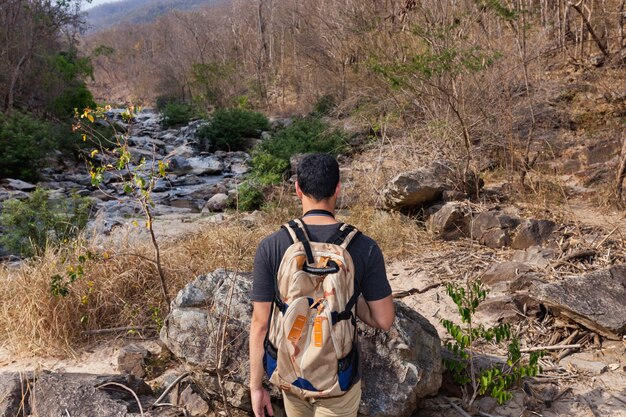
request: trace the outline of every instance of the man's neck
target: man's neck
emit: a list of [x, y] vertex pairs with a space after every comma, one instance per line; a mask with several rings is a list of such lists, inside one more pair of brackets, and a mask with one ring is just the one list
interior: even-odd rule
[[[322, 201], [318, 202], [312, 201], [306, 201], [303, 198], [303, 215], [312, 210], [322, 210], [330, 212], [334, 216], [335, 212], [334, 205], [334, 201]], [[333, 224], [338, 223], [333, 216], [323, 215], [311, 215], [307, 216], [303, 219], [306, 224], [315, 225]]]

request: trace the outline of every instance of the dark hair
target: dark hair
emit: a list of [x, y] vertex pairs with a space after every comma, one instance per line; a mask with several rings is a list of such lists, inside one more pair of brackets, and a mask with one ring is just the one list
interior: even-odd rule
[[340, 179], [339, 165], [333, 156], [326, 154], [308, 154], [302, 158], [297, 168], [297, 181], [302, 192], [309, 197], [311, 197], [318, 201], [329, 198], [333, 196]]

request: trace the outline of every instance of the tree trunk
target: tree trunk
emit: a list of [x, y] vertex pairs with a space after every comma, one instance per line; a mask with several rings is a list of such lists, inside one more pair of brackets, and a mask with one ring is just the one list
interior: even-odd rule
[[[609, 53], [605, 45], [602, 41], [597, 35], [592, 26], [589, 20], [585, 15], [583, 11], [580, 6], [582, 2], [581, 0], [580, 2], [575, 4], [570, 2], [570, 6], [576, 10], [580, 15], [585, 26], [587, 30], [591, 35], [596, 44], [601, 51], [604, 56], [608, 57]], [[582, 60], [582, 53], [581, 58]]]
[[619, 160], [618, 168], [616, 178], [616, 192], [617, 198], [620, 203], [624, 202], [623, 197], [623, 189], [624, 181], [626, 178], [626, 133], [623, 136], [623, 142]]

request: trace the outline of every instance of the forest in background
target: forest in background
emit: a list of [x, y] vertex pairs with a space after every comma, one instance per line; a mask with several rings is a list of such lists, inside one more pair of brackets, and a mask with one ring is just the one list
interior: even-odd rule
[[[383, 137], [393, 128], [418, 143], [425, 154], [431, 151], [484, 166], [501, 166], [519, 171], [521, 183], [542, 157], [556, 155], [565, 146], [555, 130], [566, 129], [575, 137], [578, 126], [591, 127], [592, 135], [603, 134], [623, 125], [624, 97], [620, 88], [626, 56], [625, 0], [548, 1], [544, 0], [385, 1], [327, 0], [312, 3], [293, 0], [234, 0], [188, 12], [174, 10], [146, 24], [123, 24], [85, 36], [86, 23], [78, 1], [6, 0], [0, 3], [0, 20], [4, 41], [0, 46], [0, 96], [2, 100], [2, 175], [36, 180], [37, 161], [51, 151], [75, 142], [68, 129], [73, 110], [95, 105], [92, 93], [100, 103], [149, 105], [175, 103], [185, 106], [191, 116], [205, 117], [220, 107], [245, 107], [273, 114], [305, 114], [320, 103], [333, 106], [332, 116], [351, 119], [370, 128], [374, 137]], [[601, 106], [576, 101], [575, 74], [594, 80], [595, 92], [607, 98]], [[556, 106], [581, 105], [581, 120], [572, 120]]]
[[[626, 57], [625, 0], [548, 1], [544, 0], [385, 1], [327, 0], [311, 3], [294, 0], [234, 1], [190, 12], [174, 11], [144, 25], [123, 25], [86, 37], [81, 49], [93, 58], [95, 81], [91, 86], [97, 97], [123, 102], [159, 103], [184, 102], [201, 115], [220, 107], [251, 107], [272, 114], [306, 113], [322, 101], [335, 105], [332, 116], [353, 119], [381, 138], [394, 126], [399, 132], [394, 136], [409, 137], [419, 144], [421, 153], [435, 152], [447, 157], [477, 163], [480, 169], [501, 166], [518, 172], [521, 184], [539, 161], [556, 157], [578, 136], [599, 137], [623, 126], [624, 108], [622, 85]], [[576, 99], [576, 75], [581, 73], [607, 101], [601, 105]], [[563, 109], [579, 104], [581, 117], [572, 119]], [[554, 132], [567, 130], [568, 139]]]

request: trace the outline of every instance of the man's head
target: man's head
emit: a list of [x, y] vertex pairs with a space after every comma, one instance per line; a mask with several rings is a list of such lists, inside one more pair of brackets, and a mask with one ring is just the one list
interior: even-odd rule
[[324, 200], [334, 196], [338, 191], [338, 187], [340, 179], [339, 165], [333, 156], [325, 154], [309, 154], [304, 157], [298, 165], [297, 172], [297, 181], [300, 191], [305, 195], [317, 201]]

